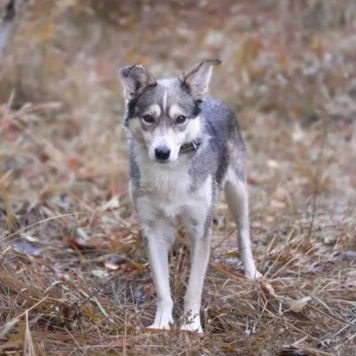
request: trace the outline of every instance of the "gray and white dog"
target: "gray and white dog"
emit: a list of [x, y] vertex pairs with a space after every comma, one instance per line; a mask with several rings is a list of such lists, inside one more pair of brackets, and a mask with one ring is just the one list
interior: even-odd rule
[[119, 73], [125, 89], [126, 103], [126, 114], [125, 123], [130, 160], [130, 190], [141, 225], [158, 299], [155, 319], [150, 328], [169, 329], [173, 320], [172, 316], [173, 302], [170, 291], [168, 253], [176, 238], [177, 228], [183, 226], [192, 237], [191, 272], [184, 300], [184, 310], [185, 322], [180, 329], [202, 332], [200, 317], [201, 296], [210, 253], [212, 219], [220, 190], [224, 188], [227, 201], [238, 227], [238, 246], [245, 270], [245, 274], [249, 279], [261, 276], [256, 269], [250, 245], [247, 190], [245, 168], [245, 150], [235, 116], [229, 107], [217, 101], [206, 98], [213, 65], [220, 64], [219, 59], [210, 59], [199, 63], [177, 78], [156, 80], [144, 66], [138, 64], [122, 68]]

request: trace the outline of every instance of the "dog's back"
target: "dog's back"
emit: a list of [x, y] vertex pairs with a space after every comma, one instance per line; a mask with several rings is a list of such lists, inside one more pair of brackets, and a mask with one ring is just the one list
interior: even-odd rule
[[222, 188], [229, 168], [236, 172], [237, 176], [243, 181], [245, 181], [245, 149], [236, 118], [230, 107], [216, 100], [207, 99], [202, 103], [201, 110], [201, 116], [204, 123], [204, 129], [203, 136], [207, 139], [207, 143], [201, 153], [196, 156], [191, 162], [193, 171], [202, 174], [202, 170], [210, 174], [214, 172], [216, 181], [219, 187]]

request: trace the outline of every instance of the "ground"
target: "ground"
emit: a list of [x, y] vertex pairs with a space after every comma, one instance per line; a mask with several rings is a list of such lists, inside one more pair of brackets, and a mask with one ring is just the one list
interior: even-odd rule
[[[356, 5], [352, 0], [258, 1], [120, 1], [68, 0], [59, 2], [40, 0], [21, 5], [16, 17], [0, 70], [0, 355], [234, 355], [253, 356], [291, 355], [350, 356], [356, 354], [356, 240], [355, 236], [356, 146], [355, 126], [356, 106]], [[127, 193], [127, 160], [122, 125], [124, 101], [117, 73], [120, 66], [139, 62], [148, 66], [156, 77], [178, 75], [198, 60], [206, 57], [220, 57], [223, 63], [214, 70], [210, 94], [229, 104], [237, 114], [247, 147], [252, 241], [256, 262], [264, 277], [256, 282], [244, 279], [235, 239], [235, 229], [222, 196], [215, 215], [213, 249], [203, 294], [202, 315], [205, 332], [203, 336], [180, 332], [177, 323], [170, 332], [153, 333], [144, 328], [154, 320], [155, 294], [137, 220]], [[172, 292], [174, 296], [176, 319], [180, 315], [189, 267], [189, 241], [181, 230], [170, 258]], [[0, 0], [1, 10], [7, 1]]]

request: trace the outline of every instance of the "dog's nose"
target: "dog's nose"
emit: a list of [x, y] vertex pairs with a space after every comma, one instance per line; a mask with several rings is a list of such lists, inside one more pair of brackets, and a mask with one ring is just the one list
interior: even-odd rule
[[169, 158], [171, 151], [168, 147], [163, 146], [155, 149], [155, 155], [157, 159], [157, 160], [161, 161], [165, 161]]

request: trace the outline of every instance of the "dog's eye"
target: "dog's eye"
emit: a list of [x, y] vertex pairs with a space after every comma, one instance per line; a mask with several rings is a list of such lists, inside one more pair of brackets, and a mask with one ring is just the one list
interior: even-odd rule
[[146, 114], [148, 115], [144, 115], [142, 118], [144, 122], [150, 124], [154, 123], [154, 117], [152, 115]]
[[182, 115], [178, 116], [176, 119], [176, 123], [179, 124], [184, 124], [186, 121], [187, 119], [188, 118]]

